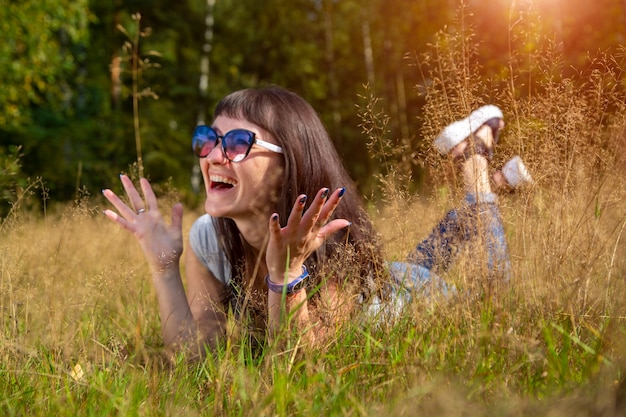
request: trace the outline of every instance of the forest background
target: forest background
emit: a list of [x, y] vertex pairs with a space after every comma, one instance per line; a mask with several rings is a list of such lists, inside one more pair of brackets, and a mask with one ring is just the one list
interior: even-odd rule
[[[0, 213], [5, 213], [31, 182], [40, 179], [49, 202], [64, 202], [111, 185], [122, 171], [130, 171], [140, 152], [145, 175], [156, 183], [168, 182], [179, 190], [188, 204], [198, 203], [197, 185], [192, 185], [194, 158], [190, 150], [190, 133], [198, 121], [210, 121], [214, 104], [224, 95], [239, 88], [279, 84], [305, 97], [319, 111], [348, 167], [364, 194], [372, 192], [374, 175], [380, 173], [381, 166], [369, 157], [357, 106], [368, 106], [362, 99], [374, 96], [387, 116], [384, 127], [386, 140], [415, 149], [432, 141], [433, 135], [455, 115], [462, 116], [475, 103], [465, 103], [465, 108], [441, 109], [441, 114], [450, 115], [424, 130], [425, 91], [432, 82], [428, 75], [428, 56], [441, 34], [472, 31], [465, 64], [490, 85], [493, 96], [515, 76], [523, 80], [515, 86], [519, 96], [530, 95], [551, 74], [535, 72], [532, 54], [552, 42], [563, 60], [561, 77], [590, 70], [590, 58], [602, 51], [617, 51], [626, 34], [626, 2], [619, 0], [526, 1], [428, 0], [265, 0], [101, 1], [77, 0], [17, 1], [1, 0], [0, 5], [0, 165]], [[424, 183], [424, 163], [409, 149], [399, 162], [410, 166], [416, 188]], [[522, 56], [514, 69], [510, 64], [512, 56]]]

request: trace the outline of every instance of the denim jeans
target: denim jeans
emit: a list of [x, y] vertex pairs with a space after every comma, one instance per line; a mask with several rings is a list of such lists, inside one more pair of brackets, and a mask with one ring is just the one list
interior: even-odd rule
[[[495, 193], [476, 196], [468, 193], [459, 207], [449, 211], [424, 240], [417, 245], [404, 262], [389, 262], [389, 267], [392, 280], [392, 290], [393, 310], [397, 311], [417, 295], [428, 297], [436, 293], [446, 297], [457, 293], [455, 286], [445, 282], [438, 274], [447, 271], [464, 246], [477, 241], [484, 245], [484, 250], [487, 257], [487, 278], [491, 280], [495, 279], [509, 282], [510, 266], [507, 244]], [[383, 306], [379, 300], [374, 300], [373, 311], [380, 311]]]
[[440, 273], [447, 271], [454, 260], [464, 246], [477, 241], [482, 245], [487, 256], [487, 271], [490, 279], [502, 279], [508, 282], [510, 271], [510, 264], [506, 240], [499, 210], [497, 204], [497, 196], [492, 193], [477, 196], [467, 194], [463, 203], [457, 208], [449, 211], [431, 232], [427, 238], [422, 241], [408, 257], [407, 262], [416, 265], [429, 271], [434, 269]]

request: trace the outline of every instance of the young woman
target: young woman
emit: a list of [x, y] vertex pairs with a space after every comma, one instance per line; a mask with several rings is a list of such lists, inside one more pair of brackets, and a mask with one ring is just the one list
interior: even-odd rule
[[213, 346], [225, 333], [225, 324], [229, 308], [238, 317], [248, 314], [259, 328], [274, 333], [286, 327], [294, 327], [312, 342], [322, 337], [337, 319], [348, 319], [359, 303], [375, 293], [383, 268], [378, 240], [358, 195], [316, 111], [298, 95], [278, 87], [237, 91], [223, 98], [216, 107], [212, 126], [197, 126], [193, 135], [193, 150], [198, 157], [206, 191], [205, 214], [192, 225], [185, 260], [186, 286], [183, 285], [180, 263], [183, 252], [182, 220], [183, 210], [180, 204], [174, 205], [169, 225], [164, 219], [150, 184], [146, 179], [140, 179], [141, 195], [127, 176], [121, 175], [121, 181], [128, 198], [127, 204], [108, 188], [102, 192], [118, 211], [105, 210], [107, 217], [135, 235], [149, 264], [157, 296], [165, 345], [173, 347], [184, 347], [202, 354], [205, 345]]
[[[212, 126], [198, 126], [193, 133], [193, 149], [198, 158], [206, 190], [205, 213], [191, 227], [185, 260], [186, 286], [181, 275], [181, 256], [183, 252], [182, 205], [173, 206], [170, 224], [163, 219], [156, 198], [147, 180], [140, 179], [141, 194], [126, 175], [120, 177], [129, 202], [124, 202], [110, 189], [103, 190], [104, 195], [118, 211], [105, 210], [106, 216], [135, 235], [149, 264], [157, 296], [165, 345], [175, 348], [185, 348], [202, 356], [205, 345], [214, 346], [225, 334], [225, 323], [230, 310], [242, 321], [250, 317], [256, 328], [274, 335], [278, 330], [293, 329], [312, 342], [320, 340], [342, 320], [346, 320], [366, 305], [371, 313], [396, 313], [415, 293], [428, 294], [434, 288], [447, 292], [447, 285], [435, 275], [425, 275], [437, 262], [428, 262], [447, 250], [446, 241], [438, 234], [430, 253], [424, 250], [426, 243], [420, 244], [407, 263], [385, 263], [382, 258], [379, 240], [363, 207], [361, 200], [316, 112], [304, 99], [280, 87], [236, 91], [217, 103]], [[483, 142], [465, 140], [472, 133], [482, 136], [479, 130], [455, 138], [454, 153], [465, 156], [464, 168], [473, 188], [486, 171], [484, 156], [493, 146], [478, 150]], [[493, 143], [501, 126], [499, 121], [491, 132]], [[391, 297], [395, 304], [385, 304], [385, 296]], [[481, 191], [472, 194], [482, 203]]]

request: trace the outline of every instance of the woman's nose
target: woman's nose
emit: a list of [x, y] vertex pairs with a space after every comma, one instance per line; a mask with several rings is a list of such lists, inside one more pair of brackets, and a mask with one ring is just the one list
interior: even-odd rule
[[218, 140], [215, 147], [212, 149], [206, 157], [207, 161], [214, 163], [225, 163], [225, 161], [229, 161], [224, 153], [222, 145], [221, 140]]

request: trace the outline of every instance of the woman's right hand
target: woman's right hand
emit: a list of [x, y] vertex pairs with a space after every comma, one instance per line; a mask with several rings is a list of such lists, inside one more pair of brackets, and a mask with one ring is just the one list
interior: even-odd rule
[[133, 234], [137, 239], [154, 274], [162, 272], [171, 267], [177, 267], [183, 249], [182, 228], [182, 221], [183, 209], [181, 204], [177, 203], [172, 209], [171, 225], [166, 224], [159, 210], [156, 197], [148, 181], [144, 178], [140, 179], [141, 190], [145, 198], [145, 202], [128, 176], [121, 174], [120, 178], [129, 200], [129, 206], [110, 189], [103, 189], [103, 194], [117, 210], [117, 212], [108, 209], [103, 212], [108, 218]]
[[266, 254], [266, 262], [269, 273], [275, 283], [286, 283], [302, 274], [302, 266], [305, 260], [327, 240], [333, 234], [351, 224], [347, 219], [330, 219], [345, 192], [345, 188], [339, 188], [329, 195], [330, 191], [327, 187], [319, 190], [309, 208], [305, 212], [306, 196], [300, 195], [294, 205], [285, 227], [280, 226], [277, 212], [271, 216], [269, 224], [269, 232], [270, 236]]

